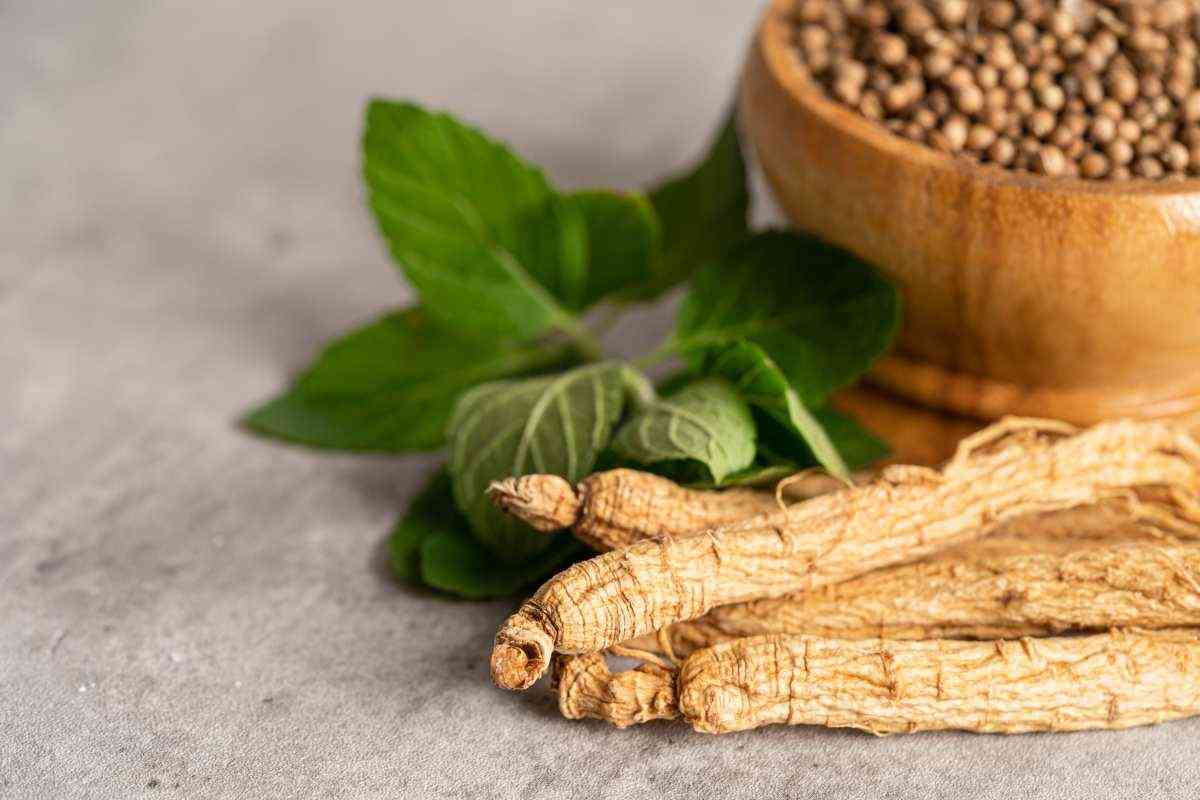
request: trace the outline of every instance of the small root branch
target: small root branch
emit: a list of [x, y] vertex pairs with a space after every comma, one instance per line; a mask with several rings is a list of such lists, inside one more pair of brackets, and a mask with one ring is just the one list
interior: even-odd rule
[[[597, 551], [607, 551], [650, 538], [670, 538], [688, 535], [771, 511], [777, 507], [770, 493], [751, 489], [734, 489], [710, 491], [687, 489], [666, 478], [630, 469], [616, 469], [590, 475], [574, 487], [558, 476], [539, 474], [493, 482], [488, 491], [489, 497], [498, 508], [544, 533], [570, 528], [576, 537]], [[818, 485], [816, 478], [807, 485]]]
[[539, 532], [550, 533], [575, 525], [581, 510], [581, 502], [573, 487], [563, 477], [547, 474], [535, 474], [495, 481], [488, 488], [487, 493], [492, 503], [500, 510], [521, 520]]
[[594, 718], [607, 721], [620, 728], [659, 719], [671, 719], [678, 716], [675, 688], [675, 672], [652, 663], [615, 674], [611, 674], [602, 654], [595, 653], [576, 657], [556, 657], [554, 676], [560, 699], [560, 712], [569, 719]]

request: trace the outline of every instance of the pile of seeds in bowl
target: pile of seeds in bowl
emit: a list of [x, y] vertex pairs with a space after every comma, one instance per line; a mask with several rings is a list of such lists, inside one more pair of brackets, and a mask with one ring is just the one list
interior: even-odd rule
[[899, 134], [937, 149], [1005, 167], [1059, 177], [1120, 180], [1174, 178], [1200, 175], [1200, 0], [797, 0], [793, 15], [795, 44], [802, 64], [831, 97]]

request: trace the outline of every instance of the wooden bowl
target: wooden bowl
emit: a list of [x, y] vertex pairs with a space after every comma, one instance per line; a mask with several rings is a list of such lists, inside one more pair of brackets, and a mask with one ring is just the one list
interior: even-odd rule
[[740, 94], [740, 120], [776, 198], [795, 225], [849, 250], [879, 268], [901, 288], [907, 318], [895, 352], [872, 371], [871, 382], [915, 402], [986, 420], [1009, 414], [1052, 417], [1086, 425], [1112, 416], [1153, 417], [1185, 415], [1200, 408], [1200, 181], [1116, 182], [1050, 179], [981, 165], [896, 136], [829, 98], [805, 74], [792, 47], [787, 0], [776, 0], [764, 18], [745, 67]]
[[835, 408], [854, 417], [865, 427], [888, 444], [891, 452], [883, 464], [894, 463], [939, 466], [953, 456], [960, 440], [984, 427], [987, 423], [907, 402], [879, 389], [860, 385], [842, 391], [833, 398]]

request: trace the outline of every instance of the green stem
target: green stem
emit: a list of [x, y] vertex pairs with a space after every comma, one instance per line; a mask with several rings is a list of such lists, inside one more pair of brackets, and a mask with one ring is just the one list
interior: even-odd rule
[[637, 368], [629, 367], [623, 371], [623, 378], [628, 388], [638, 404], [644, 406], [653, 402], [657, 396], [654, 386]]
[[613, 302], [603, 307], [597, 314], [598, 318], [592, 328], [596, 335], [603, 336], [615, 326], [615, 324], [627, 310], [627, 305], [619, 302]]
[[540, 372], [545, 370], [565, 368], [568, 363], [573, 352], [577, 349], [575, 343], [554, 346], [534, 345], [513, 352], [505, 363], [505, 369], [515, 374], [521, 373]]
[[577, 319], [569, 315], [559, 320], [556, 328], [570, 340], [586, 361], [593, 362], [604, 360], [605, 356], [602, 347], [592, 332]]
[[647, 354], [632, 360], [630, 363], [640, 370], [645, 370], [680, 354], [674, 342], [673, 338], [668, 338], [653, 351]]

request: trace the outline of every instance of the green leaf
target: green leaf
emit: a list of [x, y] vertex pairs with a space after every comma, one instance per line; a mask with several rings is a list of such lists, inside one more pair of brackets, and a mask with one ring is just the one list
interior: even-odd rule
[[547, 540], [547, 546], [528, 560], [514, 565], [500, 563], [488, 549], [469, 534], [465, 525], [461, 528], [440, 531], [425, 539], [421, 547], [420, 564], [422, 581], [431, 587], [467, 598], [480, 600], [517, 595], [524, 589], [541, 582], [570, 562], [588, 554], [587, 548], [567, 532], [554, 535], [538, 534]]
[[658, 249], [661, 233], [660, 225], [654, 209], [645, 196], [638, 193], [624, 193], [605, 191], [587, 191], [569, 195], [568, 200], [574, 203], [586, 222], [588, 249], [588, 266], [586, 283], [579, 295], [563, 296], [568, 307], [577, 310], [587, 307], [604, 297], [637, 285], [643, 285], [650, 279], [651, 259]]
[[[636, 368], [630, 365], [624, 365], [621, 375], [627, 398], [635, 408], [641, 409], [657, 401], [661, 394], [668, 394], [656, 390], [654, 384], [646, 375]], [[684, 383], [681, 382], [677, 388], [681, 388]]]
[[420, 294], [429, 313], [446, 323], [487, 335], [530, 339], [552, 328], [573, 329], [579, 325], [555, 298], [579, 295], [587, 284], [587, 224], [577, 206], [556, 195], [541, 171], [521, 160], [499, 143], [443, 114], [431, 113], [411, 103], [374, 100], [368, 106], [363, 145], [364, 169], [371, 205], [390, 250]]
[[389, 314], [334, 341], [288, 392], [252, 412], [244, 421], [250, 428], [262, 434], [312, 446], [358, 451], [397, 452], [435, 449], [443, 444], [445, 427], [457, 397], [474, 384], [562, 365], [566, 360], [565, 353], [532, 346], [517, 346], [496, 340], [468, 339], [430, 318], [419, 308]]
[[719, 483], [695, 488], [761, 487], [766, 488], [772, 488], [781, 480], [800, 471], [801, 467], [789, 462], [778, 463], [756, 463], [747, 468], [732, 474]]
[[851, 255], [806, 236], [780, 232], [761, 234], [742, 244], [721, 263], [705, 267], [695, 277], [680, 312], [671, 344], [678, 352], [690, 353], [693, 363], [701, 363], [707, 354], [743, 340], [757, 344], [779, 367], [806, 407], [822, 407], [832, 392], [853, 382], [888, 348], [899, 326], [900, 308], [897, 292], [868, 266]]
[[656, 385], [658, 394], [668, 396], [674, 393], [692, 381], [701, 376], [699, 372], [691, 364], [672, 372], [657, 381]]
[[587, 293], [590, 272], [588, 265], [588, 222], [579, 206], [569, 197], [552, 194], [536, 207], [518, 217], [515, 234], [518, 238], [511, 252], [524, 271], [553, 296], [558, 305], [569, 310], [577, 310], [582, 307], [579, 299]]
[[456, 502], [470, 521], [473, 533], [498, 557], [511, 563], [519, 563], [548, 547], [549, 539], [495, 509], [485, 494], [491, 481], [532, 473], [558, 474], [574, 484], [590, 472], [599, 452], [606, 448], [624, 405], [624, 365], [607, 362], [577, 368], [554, 376], [520, 381], [501, 381], [478, 386], [460, 398], [448, 427], [450, 443], [450, 466]]
[[749, 407], [728, 382], [720, 379], [706, 378], [690, 384], [668, 398], [656, 401], [639, 411], [621, 427], [614, 439], [613, 448], [619, 457], [645, 464], [681, 461], [695, 461], [705, 466], [714, 481], [719, 482], [730, 474], [749, 467], [755, 456], [755, 428]]
[[888, 445], [853, 419], [830, 408], [826, 408], [814, 412], [814, 416], [826, 431], [851, 470], [861, 469], [888, 456], [890, 452]]
[[749, 204], [745, 165], [733, 117], [731, 113], [702, 161], [691, 171], [668, 180], [650, 192], [650, 199], [662, 223], [662, 249], [655, 263], [651, 280], [643, 291], [644, 296], [653, 297], [687, 279], [697, 268], [720, 257], [748, 234], [747, 219]]
[[450, 477], [445, 469], [439, 469], [424, 489], [412, 502], [407, 512], [394, 529], [389, 541], [390, 567], [397, 578], [408, 583], [423, 583], [433, 588], [471, 599], [483, 599], [515, 595], [522, 589], [547, 577], [564, 564], [586, 553], [586, 548], [569, 535], [553, 536], [546, 550], [528, 561], [514, 566], [498, 565], [494, 557], [469, 534], [469, 523], [455, 505]]
[[849, 469], [838, 449], [823, 426], [804, 404], [779, 367], [762, 348], [753, 343], [743, 341], [728, 346], [713, 355], [709, 368], [712, 373], [723, 377], [732, 383], [742, 398], [771, 415], [806, 444], [820, 465], [832, 474], [842, 477], [849, 476]]
[[413, 500], [405, 514], [392, 531], [389, 541], [389, 563], [394, 574], [403, 581], [412, 583], [421, 581], [421, 553], [424, 542], [431, 537], [443, 533], [455, 535], [468, 529], [468, 524], [454, 504], [450, 478], [444, 469], [439, 469], [426, 486]]
[[[889, 452], [886, 444], [852, 420], [830, 409], [817, 410], [813, 414], [824, 429], [851, 471], [861, 469], [887, 456]], [[765, 464], [786, 465], [794, 472], [819, 464], [811, 449], [791, 426], [784, 424], [768, 413], [756, 409], [755, 416], [759, 439], [758, 460]]]

